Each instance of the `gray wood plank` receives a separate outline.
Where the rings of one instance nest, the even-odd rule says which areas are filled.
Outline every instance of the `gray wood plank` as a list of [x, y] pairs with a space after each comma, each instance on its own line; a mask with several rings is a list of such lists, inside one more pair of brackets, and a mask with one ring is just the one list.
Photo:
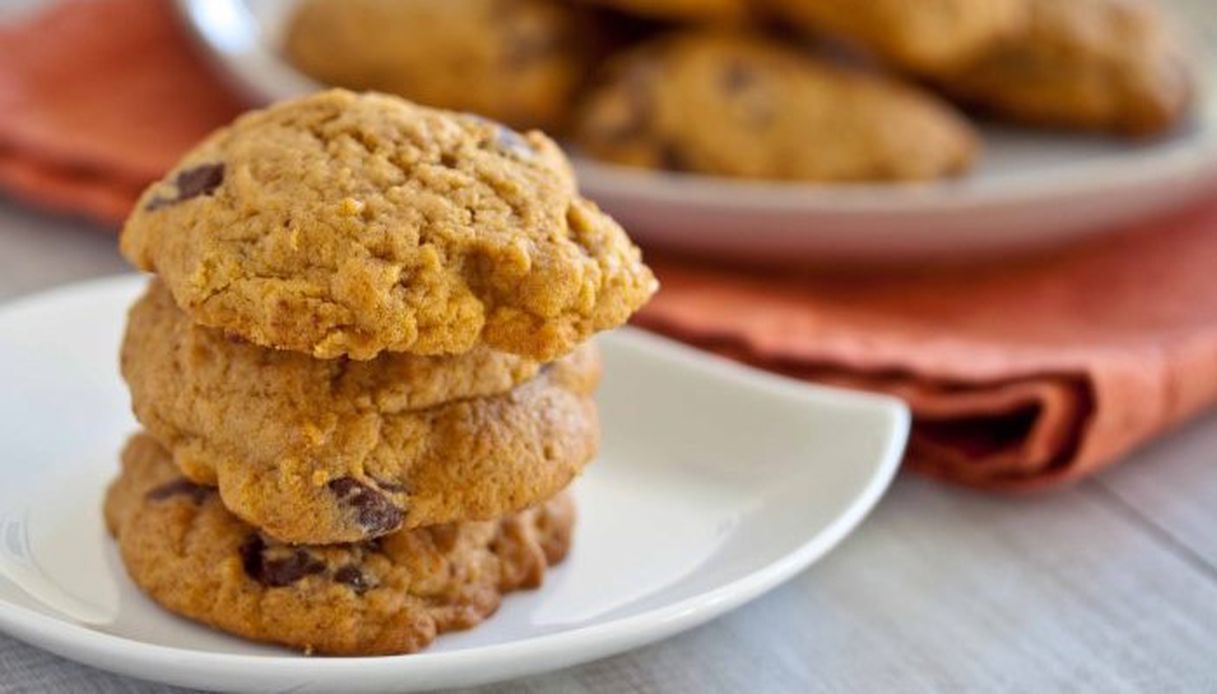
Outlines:
[[61, 284], [131, 270], [118, 253], [116, 232], [71, 218], [48, 215], [23, 208], [0, 195], [0, 301]]
[[113, 694], [168, 694], [187, 691], [152, 684], [139, 680], [114, 675], [66, 660], [4, 636], [0, 634], [0, 694], [28, 694], [36, 692], [59, 692]]
[[835, 553], [776, 592], [695, 632], [637, 652], [589, 666], [493, 687], [494, 692], [609, 691], [740, 691], [760, 685], [759, 691], [1196, 691], [1217, 689], [1213, 657], [1217, 636], [1217, 584], [1108, 504], [1102, 493], [1083, 487], [1038, 498], [1002, 499], [944, 487], [918, 478], [902, 478], [871, 519]]
[[1210, 415], [1149, 446], [1131, 459], [1099, 476], [1098, 482], [1133, 513], [1179, 545], [1181, 552], [1191, 555], [1217, 576], [1217, 485], [1217, 415]]

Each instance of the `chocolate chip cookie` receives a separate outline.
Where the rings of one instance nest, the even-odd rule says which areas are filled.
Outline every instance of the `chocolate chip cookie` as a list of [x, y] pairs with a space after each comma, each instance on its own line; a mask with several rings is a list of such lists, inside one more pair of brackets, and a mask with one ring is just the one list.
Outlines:
[[547, 0], [307, 0], [295, 12], [286, 32], [285, 53], [297, 67], [325, 84], [393, 93], [427, 105], [482, 114], [521, 128], [560, 129], [567, 118], [575, 89], [586, 75], [596, 34], [589, 18], [575, 7]]
[[622, 229], [577, 192], [569, 164], [553, 142], [535, 131], [524, 135], [481, 118], [424, 108], [391, 96], [333, 90], [247, 114], [202, 142], [163, 180], [149, 187], [125, 224], [120, 242], [124, 255], [139, 268], [158, 273], [191, 319], [264, 346], [304, 352], [319, 358], [371, 359], [384, 350], [427, 355], [462, 353], [480, 345], [545, 361], [566, 353], [595, 332], [622, 324], [656, 290], [657, 282]]
[[441, 525], [396, 533], [365, 543], [315, 547], [286, 545], [268, 538], [226, 510], [215, 491], [181, 478], [166, 450], [145, 434], [133, 436], [123, 454], [122, 472], [106, 494], [105, 517], [130, 577], [142, 590], [168, 610], [249, 639], [278, 643], [308, 652], [342, 655], [372, 655], [416, 652], [428, 645], [439, 633], [472, 627], [494, 612], [505, 592], [540, 586], [546, 568], [562, 560], [570, 545], [575, 510], [565, 493], [522, 512], [498, 520]]
[[935, 75], [946, 92], [999, 116], [1033, 124], [1105, 131], [1134, 136], [1157, 135], [1181, 123], [1194, 100], [1192, 65], [1181, 40], [1165, 18], [1158, 4], [1149, 0], [1024, 0], [1031, 14], [1023, 30], [998, 42], [965, 66]]
[[137, 418], [169, 451], [186, 476], [201, 484], [218, 485], [225, 504], [237, 515], [280, 541], [309, 544], [358, 541], [398, 530], [452, 521], [492, 519], [546, 499], [566, 487], [596, 453], [599, 430], [592, 394], [601, 373], [597, 349], [590, 343], [546, 367], [520, 357], [479, 348], [458, 356], [426, 357], [389, 353], [370, 361], [314, 359], [302, 353], [264, 349], [191, 322], [159, 281], [131, 308], [121, 361]]
[[[846, 37], [877, 53], [894, 65], [913, 72], [934, 74], [966, 63], [986, 51], [997, 42], [1020, 32], [1027, 19], [1027, 0], [844, 0], [762, 0], [777, 13], [797, 26], [821, 33], [828, 33]], [[1066, 6], [1072, 0], [1047, 0]]]
[[575, 143], [596, 158], [633, 166], [750, 178], [850, 181], [930, 179], [960, 173], [971, 165], [979, 140], [965, 120], [949, 106], [928, 93], [881, 77], [829, 64], [796, 49], [760, 37], [709, 31], [681, 33], [644, 45], [619, 57], [602, 85], [590, 92], [576, 126]]

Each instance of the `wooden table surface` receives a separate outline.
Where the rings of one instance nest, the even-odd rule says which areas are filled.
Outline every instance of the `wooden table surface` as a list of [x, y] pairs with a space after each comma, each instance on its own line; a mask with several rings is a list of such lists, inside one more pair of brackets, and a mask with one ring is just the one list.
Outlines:
[[[1017, 498], [986, 496], [903, 475], [861, 528], [821, 562], [769, 594], [705, 626], [656, 645], [588, 665], [487, 688], [501, 692], [758, 691], [1217, 691], [1217, 418], [1199, 421], [1150, 446], [1117, 468], [1064, 492]], [[111, 235], [80, 222], [38, 214], [0, 198], [0, 301], [79, 279], [125, 271]], [[0, 691], [145, 692], [165, 689], [80, 666], [0, 635]]]

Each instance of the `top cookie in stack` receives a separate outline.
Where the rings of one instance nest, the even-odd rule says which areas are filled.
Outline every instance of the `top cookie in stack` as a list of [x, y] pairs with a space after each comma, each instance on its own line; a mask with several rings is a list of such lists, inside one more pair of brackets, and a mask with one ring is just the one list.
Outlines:
[[462, 354], [480, 345], [544, 362], [568, 353], [595, 332], [621, 324], [655, 291], [655, 280], [621, 228], [578, 194], [569, 165], [554, 143], [537, 132], [522, 135], [487, 120], [415, 106], [393, 97], [336, 90], [249, 114], [204, 141], [162, 182], [148, 189], [122, 231], [121, 250], [137, 267], [157, 273], [190, 319], [265, 347], [304, 352], [318, 358], [370, 359], [385, 351], [423, 355]]
[[620, 325], [655, 291], [656, 281], [621, 228], [578, 194], [568, 162], [550, 140], [536, 132], [523, 135], [478, 117], [419, 107], [394, 97], [335, 90], [249, 114], [204, 141], [172, 172], [146, 192], [124, 228], [120, 246], [129, 261], [160, 276], [132, 310], [122, 356], [136, 415], [191, 482], [217, 487], [226, 508], [276, 541], [310, 544], [353, 542], [433, 524], [496, 519], [546, 500], [560, 492], [594, 455], [599, 434], [592, 394], [599, 377], [599, 357], [586, 341], [593, 333]]

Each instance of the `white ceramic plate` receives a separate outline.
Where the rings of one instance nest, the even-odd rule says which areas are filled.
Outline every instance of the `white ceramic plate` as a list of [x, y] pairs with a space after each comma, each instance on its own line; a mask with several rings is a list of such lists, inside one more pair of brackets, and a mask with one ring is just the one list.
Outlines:
[[814, 562], [853, 529], [881, 495], [896, 468], [908, 428], [908, 412], [897, 400], [802, 384], [735, 365], [637, 331], [625, 330], [601, 337], [607, 376], [599, 395], [604, 432], [603, 453], [576, 487], [580, 516], [573, 553], [537, 591], [509, 595], [497, 615], [475, 630], [443, 636], [423, 654], [375, 658], [306, 658], [211, 631], [161, 611], [127, 580], [99, 514], [103, 488], [117, 468], [117, 451], [134, 425], [115, 359], [126, 308], [145, 283], [139, 276], [123, 276], [32, 297], [0, 309], [0, 359], [5, 375], [0, 397], [0, 480], [0, 629], [38, 646], [91, 665], [146, 679], [205, 689], [355, 691], [468, 685], [554, 669], [625, 650], [688, 629], [763, 593]]
[[[576, 159], [582, 190], [615, 216], [640, 241], [696, 254], [763, 260], [906, 261], [996, 254], [1049, 246], [1103, 232], [1192, 203], [1217, 187], [1217, 5], [1210, 0], [1172, 0], [1169, 5], [1197, 35], [1200, 97], [1192, 122], [1171, 137], [1142, 144], [1102, 138], [993, 127], [983, 128], [985, 153], [977, 171], [959, 180], [921, 184], [840, 185], [755, 182], [691, 175], [657, 173]], [[295, 0], [176, 0], [183, 16], [237, 87], [259, 102], [308, 93], [319, 86], [293, 69], [278, 54], [284, 20]]]

